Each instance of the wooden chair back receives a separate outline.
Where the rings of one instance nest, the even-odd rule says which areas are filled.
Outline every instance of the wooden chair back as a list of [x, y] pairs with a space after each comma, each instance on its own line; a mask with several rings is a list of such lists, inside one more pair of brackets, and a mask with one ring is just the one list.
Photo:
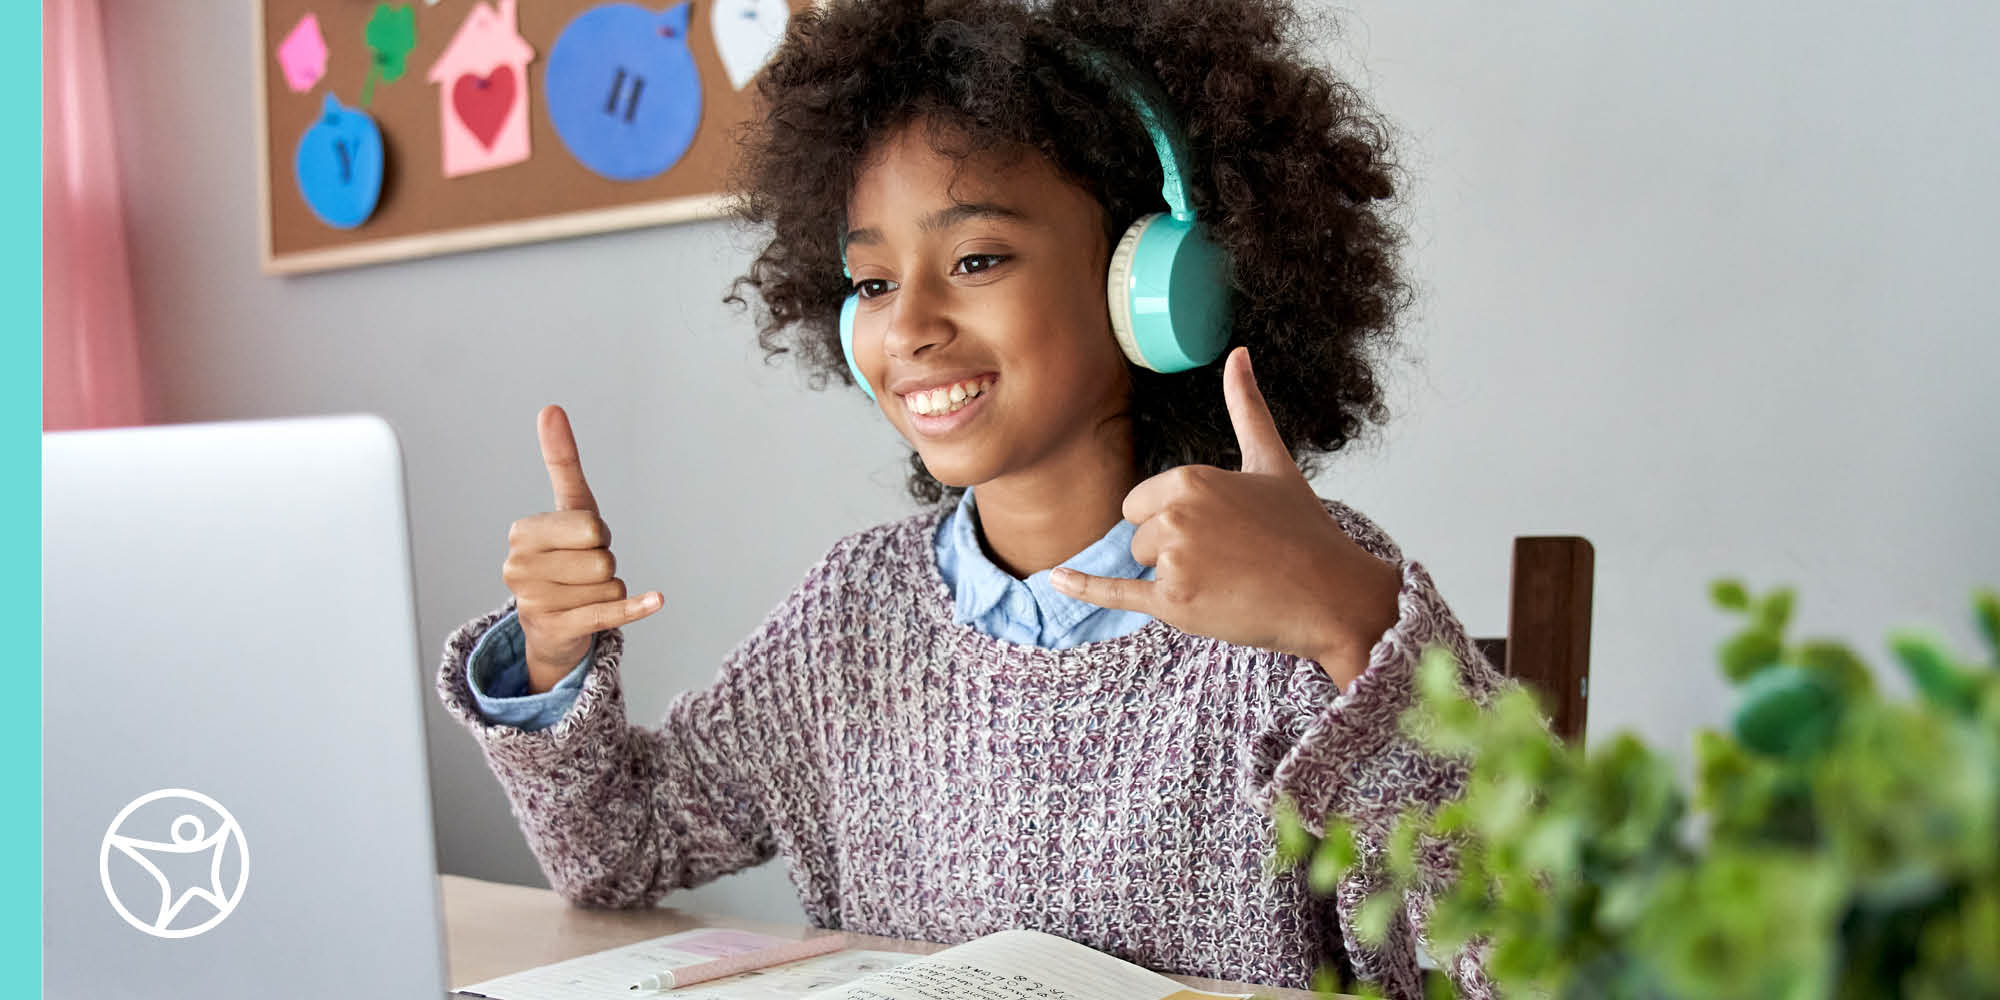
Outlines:
[[1577, 536], [1522, 536], [1514, 538], [1507, 636], [1472, 640], [1493, 666], [1542, 694], [1555, 733], [1567, 743], [1580, 745], [1584, 739], [1589, 680], [1589, 648], [1595, 551], [1588, 540]]

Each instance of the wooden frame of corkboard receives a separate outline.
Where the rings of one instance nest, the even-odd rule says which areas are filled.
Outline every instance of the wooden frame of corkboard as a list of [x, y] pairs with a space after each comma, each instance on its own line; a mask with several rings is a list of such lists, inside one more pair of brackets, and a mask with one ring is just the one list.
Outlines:
[[[447, 179], [442, 172], [440, 88], [424, 77], [479, 0], [402, 0], [415, 10], [417, 31], [404, 74], [393, 83], [376, 82], [367, 110], [378, 122], [388, 154], [380, 203], [370, 218], [352, 231], [330, 227], [312, 213], [294, 180], [293, 161], [299, 140], [316, 119], [327, 92], [357, 108], [371, 61], [363, 32], [376, 0], [248, 0], [254, 6], [256, 79], [255, 114], [263, 271], [272, 274], [297, 274], [639, 227], [722, 217], [729, 203], [720, 189], [736, 148], [736, 131], [754, 114], [754, 79], [737, 91], [724, 70], [707, 18], [726, 0], [685, 0], [692, 5], [687, 42], [702, 88], [702, 109], [693, 142], [675, 165], [650, 179], [622, 183], [596, 174], [568, 153], [548, 114], [542, 69], [557, 37], [576, 15], [606, 0], [518, 0], [518, 33], [536, 50], [526, 68], [531, 156], [521, 163]], [[277, 46], [307, 12], [317, 15], [330, 52], [323, 77], [303, 94], [290, 91], [276, 62]], [[651, 11], [672, 7], [666, 0], [640, 0]], [[814, 0], [786, 0], [793, 11], [807, 8]]]

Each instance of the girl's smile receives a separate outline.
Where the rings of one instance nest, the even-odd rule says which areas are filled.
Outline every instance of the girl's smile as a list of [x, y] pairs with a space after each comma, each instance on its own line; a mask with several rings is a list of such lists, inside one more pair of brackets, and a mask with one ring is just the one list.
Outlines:
[[955, 379], [928, 389], [920, 388], [898, 393], [911, 415], [911, 425], [918, 433], [931, 437], [942, 437], [975, 418], [980, 405], [993, 390], [997, 377], [990, 372], [969, 378]]

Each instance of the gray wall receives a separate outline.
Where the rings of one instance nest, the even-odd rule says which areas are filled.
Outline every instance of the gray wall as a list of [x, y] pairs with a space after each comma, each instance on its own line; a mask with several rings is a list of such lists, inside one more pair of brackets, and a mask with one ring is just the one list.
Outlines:
[[[2000, 359], [1990, 239], [2000, 221], [1991, 165], [2000, 154], [1991, 102], [2000, 74], [1986, 56], [2000, 9], [1973, 3], [1908, 6], [1530, 4], [1503, 19], [1463, 1], [1356, 7], [1326, 55], [1355, 74], [1408, 132], [1413, 270], [1424, 288], [1381, 445], [1341, 458], [1315, 485], [1369, 513], [1430, 569], [1463, 621], [1480, 635], [1503, 630], [1510, 537], [1526, 533], [1582, 533], [1597, 545], [1592, 742], [1626, 727], [1683, 755], [1692, 729], [1727, 716], [1712, 650], [1731, 622], [1707, 607], [1705, 583], [1721, 573], [1799, 585], [1802, 629], [1847, 638], [1877, 661], [1887, 627], [1923, 623], [1969, 651], [1969, 588], [2000, 582], [2000, 406], [1991, 387]], [[172, 422], [360, 411], [383, 413], [404, 437], [426, 658], [456, 624], [505, 600], [498, 574], [508, 523], [551, 504], [533, 430], [539, 405], [567, 405], [628, 584], [666, 593], [665, 610], [630, 631], [627, 705], [634, 722], [656, 721], [674, 694], [698, 686], [836, 537], [903, 512], [901, 444], [857, 394], [811, 394], [789, 367], [763, 367], [749, 317], [719, 302], [755, 240], [717, 221], [285, 279], [258, 273], [249, 0], [108, 0], [106, 23], [153, 420]], [[429, 747], [444, 871], [546, 885], [472, 741], [432, 701]], [[671, 903], [755, 916], [801, 916], [776, 865], [669, 898]]]

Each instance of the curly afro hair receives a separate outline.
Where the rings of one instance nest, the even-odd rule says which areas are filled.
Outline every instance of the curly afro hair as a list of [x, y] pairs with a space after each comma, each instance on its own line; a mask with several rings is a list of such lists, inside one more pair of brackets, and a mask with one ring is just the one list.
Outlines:
[[[1273, 420], [1305, 474], [1388, 414], [1373, 363], [1393, 341], [1398, 314], [1414, 296], [1400, 269], [1404, 229], [1394, 221], [1390, 126], [1351, 85], [1301, 55], [1300, 18], [1286, 0], [835, 0], [795, 12], [787, 35], [758, 79], [759, 111], [738, 136], [741, 151], [729, 179], [732, 213], [740, 224], [772, 226], [770, 240], [723, 301], [742, 307], [741, 286], [754, 287], [765, 307], [758, 339], [768, 361], [796, 350], [814, 389], [852, 381], [839, 341], [837, 315], [851, 285], [842, 273], [841, 223], [865, 153], [873, 143], [920, 117], [954, 127], [948, 156], [1036, 151], [1105, 207], [1109, 243], [1142, 214], [1162, 210], [1160, 164], [1137, 112], [1074, 54], [1079, 42], [1151, 75], [1186, 137], [1191, 205], [1229, 255], [1234, 300], [1229, 343], [1249, 346]], [[1130, 410], [1137, 463], [1145, 476], [1190, 463], [1236, 468], [1241, 458], [1221, 389], [1221, 363], [1167, 376], [1134, 366]], [[933, 479], [913, 449], [907, 489], [920, 504], [956, 499], [962, 491]]]

